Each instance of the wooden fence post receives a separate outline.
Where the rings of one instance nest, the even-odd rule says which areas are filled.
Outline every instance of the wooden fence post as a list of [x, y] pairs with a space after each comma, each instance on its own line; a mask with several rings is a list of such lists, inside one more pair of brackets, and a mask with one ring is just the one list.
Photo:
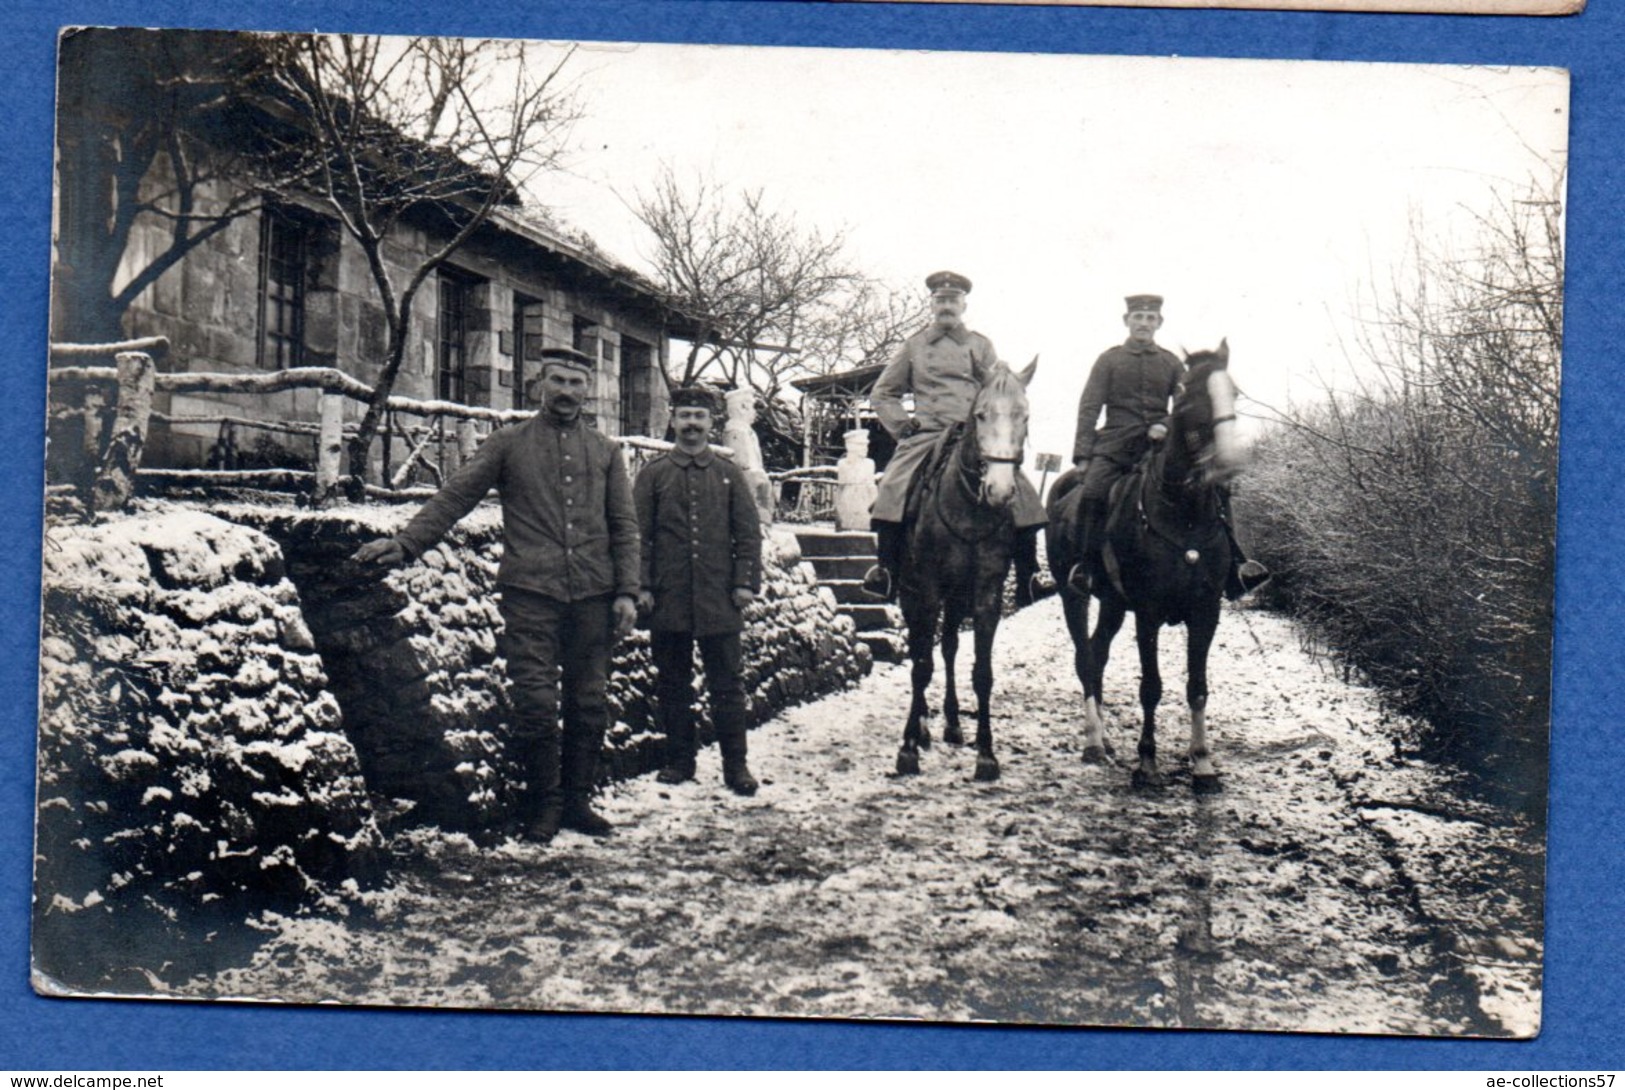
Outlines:
[[119, 352], [116, 357], [118, 384], [116, 411], [106, 450], [101, 459], [92, 491], [91, 506], [97, 512], [121, 510], [128, 505], [135, 492], [136, 474], [147, 434], [156, 370], [152, 357], [143, 352]]
[[463, 418], [458, 421], [457, 428], [457, 434], [459, 454], [459, 465], [465, 464], [473, 458], [478, 446], [478, 434], [475, 421], [470, 418]]
[[340, 478], [343, 450], [343, 397], [324, 390], [320, 398], [316, 477], [314, 503], [318, 506], [326, 502], [335, 492]]
[[81, 448], [82, 460], [72, 482], [84, 496], [90, 495], [100, 463], [104, 423], [103, 413], [107, 405], [106, 392], [99, 384], [87, 383], [85, 387], [82, 415], [83, 429]]

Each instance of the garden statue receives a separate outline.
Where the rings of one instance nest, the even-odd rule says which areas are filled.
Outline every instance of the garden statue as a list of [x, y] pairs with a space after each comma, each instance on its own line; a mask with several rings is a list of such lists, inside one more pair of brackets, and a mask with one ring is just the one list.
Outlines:
[[773, 522], [775, 505], [772, 484], [766, 473], [759, 442], [752, 426], [756, 418], [755, 393], [749, 387], [728, 391], [725, 396], [727, 415], [722, 437], [723, 444], [733, 450], [733, 461], [744, 473], [764, 525]]
[[845, 454], [837, 465], [837, 485], [834, 505], [835, 509], [836, 529], [844, 531], [865, 531], [869, 529], [871, 507], [877, 495], [875, 462], [868, 456], [869, 432], [865, 427], [844, 432]]

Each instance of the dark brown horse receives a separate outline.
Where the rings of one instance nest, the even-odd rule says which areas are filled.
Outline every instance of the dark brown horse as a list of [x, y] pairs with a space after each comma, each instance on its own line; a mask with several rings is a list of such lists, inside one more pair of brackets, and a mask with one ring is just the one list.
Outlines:
[[[1102, 678], [1112, 642], [1129, 610], [1134, 612], [1141, 668], [1140, 701], [1144, 717], [1133, 781], [1138, 786], [1160, 786], [1166, 780], [1156, 765], [1155, 712], [1163, 691], [1157, 658], [1160, 627], [1184, 623], [1187, 630], [1187, 697], [1191, 718], [1189, 754], [1193, 788], [1200, 794], [1219, 790], [1219, 777], [1212, 764], [1206, 733], [1207, 657], [1219, 620], [1221, 599], [1231, 558], [1218, 489], [1239, 471], [1241, 458], [1235, 430], [1235, 387], [1227, 371], [1228, 345], [1223, 342], [1217, 350], [1189, 355], [1165, 439], [1110, 493], [1104, 548], [1088, 563], [1089, 590], [1102, 603], [1093, 636], [1087, 630], [1088, 598], [1071, 590], [1062, 595], [1064, 614], [1075, 645], [1075, 667], [1085, 695], [1085, 761], [1104, 762], [1110, 750], [1103, 737]], [[1076, 488], [1082, 475], [1071, 471], [1055, 482], [1046, 506], [1050, 518], [1047, 540], [1052, 571], [1067, 574], [1080, 561], [1081, 503]]]
[[933, 671], [933, 650], [940, 622], [945, 678], [944, 739], [951, 744], [963, 744], [954, 674], [961, 625], [967, 616], [973, 619], [975, 659], [971, 681], [978, 700], [976, 741], [978, 752], [975, 780], [997, 780], [1000, 768], [993, 751], [990, 711], [993, 681], [992, 650], [1016, 536], [1009, 508], [1016, 494], [1016, 475], [1027, 436], [1028, 410], [1025, 388], [1036, 370], [1037, 358], [1018, 374], [999, 363], [977, 396], [968, 420], [945, 436], [939, 454], [924, 469], [909, 507], [915, 514], [908, 529], [898, 592], [907, 628], [912, 671], [913, 696], [896, 768], [899, 775], [919, 773], [919, 749], [929, 745], [926, 693]]

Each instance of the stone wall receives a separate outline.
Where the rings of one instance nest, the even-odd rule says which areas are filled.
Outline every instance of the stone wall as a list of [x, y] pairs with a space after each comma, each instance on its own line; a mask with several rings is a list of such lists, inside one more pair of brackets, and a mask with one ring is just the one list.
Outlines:
[[[499, 511], [491, 506], [478, 509], [416, 563], [380, 577], [359, 570], [347, 559], [361, 541], [395, 532], [412, 513], [399, 508], [351, 507], [318, 512], [231, 505], [214, 509], [224, 517], [250, 523], [281, 542], [289, 574], [305, 602], [305, 614], [372, 791], [413, 801], [415, 818], [461, 828], [483, 828], [499, 821], [522, 782], [517, 763], [507, 751], [507, 701], [496, 637], [502, 625], [494, 596], [501, 535]], [[782, 708], [843, 687], [868, 672], [869, 653], [801, 557], [792, 535], [773, 533], [765, 550], [765, 592], [747, 613], [745, 680], [754, 722], [764, 721]], [[613, 719], [602, 769], [605, 779], [634, 776], [658, 767], [663, 745], [652, 729], [652, 675], [645, 633], [638, 632], [616, 650], [609, 692]]]
[[209, 954], [201, 938], [211, 915], [298, 904], [377, 873], [380, 842], [356, 759], [276, 543], [261, 533], [194, 511], [150, 509], [95, 526], [52, 525], [45, 545], [36, 857], [35, 968], [43, 987], [95, 988], [133, 970], [121, 958], [125, 948], [172, 949], [177, 960]]
[[[474, 830], [497, 828], [522, 782], [505, 744], [507, 711], [494, 581], [500, 552], [500, 512], [482, 507], [418, 562], [380, 578], [348, 562], [359, 543], [401, 527], [409, 510], [363, 506], [322, 512], [242, 504], [217, 504], [208, 511], [148, 502], [135, 512], [94, 526], [52, 522], [45, 551], [35, 915], [37, 983], [46, 990], [143, 989], [140, 974], [160, 966], [129, 967], [124, 950], [168, 951], [175, 973], [208, 971], [210, 921], [319, 902], [342, 904], [344, 892], [379, 876], [383, 817]], [[747, 614], [746, 679], [754, 721], [849, 684], [869, 669], [869, 655], [786, 534], [769, 536], [764, 593]], [[614, 724], [606, 744], [603, 778], [631, 777], [658, 767], [664, 747], [652, 728], [647, 637], [640, 632], [617, 649], [610, 691]]]

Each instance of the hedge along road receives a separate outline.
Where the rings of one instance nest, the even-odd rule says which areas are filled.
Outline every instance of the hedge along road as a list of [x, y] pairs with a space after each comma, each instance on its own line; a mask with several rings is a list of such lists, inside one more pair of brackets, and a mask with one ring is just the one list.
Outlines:
[[1210, 718], [1224, 793], [1195, 797], [1184, 764], [1183, 639], [1163, 640], [1167, 690], [1158, 735], [1172, 783], [1160, 791], [1131, 790], [1128, 767], [1138, 729], [1137, 664], [1130, 633], [1121, 636], [1107, 678], [1109, 728], [1120, 766], [1082, 763], [1079, 695], [1058, 604], [1047, 601], [1006, 620], [998, 638], [994, 716], [1004, 777], [992, 785], [973, 784], [974, 749], [931, 748], [916, 779], [891, 774], [908, 700], [907, 666], [881, 666], [859, 687], [787, 713], [752, 732], [752, 765], [765, 786], [753, 800], [723, 791], [714, 747], [702, 753], [699, 782], [667, 788], [648, 776], [608, 788], [602, 809], [619, 830], [603, 843], [568, 832], [546, 847], [511, 840], [483, 849], [464, 837], [421, 828], [396, 834], [390, 885], [351, 897], [345, 917], [268, 918], [272, 934], [249, 965], [190, 982], [183, 993], [415, 1005], [1280, 1029], [1375, 1033], [1525, 1035], [1539, 1028], [1541, 834], [1518, 817], [1472, 800], [1448, 774], [1401, 753], [1402, 723], [1384, 713], [1376, 697], [1303, 652], [1291, 622], [1256, 610], [1226, 612], [1213, 655]]

